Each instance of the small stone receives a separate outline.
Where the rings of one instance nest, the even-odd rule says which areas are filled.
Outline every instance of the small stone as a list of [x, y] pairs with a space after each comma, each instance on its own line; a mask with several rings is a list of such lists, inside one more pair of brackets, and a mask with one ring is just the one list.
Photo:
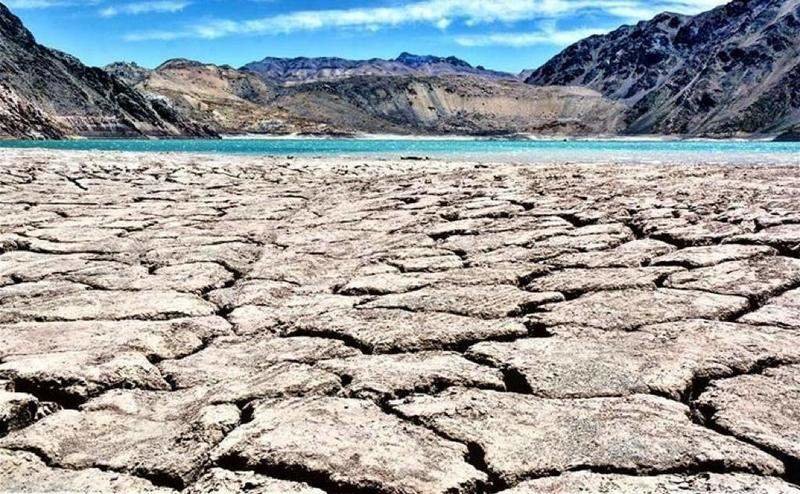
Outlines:
[[319, 367], [344, 377], [348, 384], [345, 390], [347, 396], [362, 398], [372, 398], [383, 400], [401, 397], [416, 392], [433, 392], [452, 386], [462, 386], [498, 389], [504, 389], [503, 376], [498, 370], [477, 364], [463, 358], [460, 354], [449, 352], [419, 352], [410, 354], [358, 356], [343, 359], [327, 360], [318, 363]]
[[279, 306], [296, 294], [296, 286], [283, 282], [253, 280], [237, 283], [234, 287], [215, 290], [208, 294], [208, 299], [219, 307], [229, 310], [248, 305]]
[[722, 474], [708, 473], [693, 475], [674, 475], [636, 476], [582, 472], [574, 472], [552, 477], [523, 482], [514, 488], [502, 491], [498, 494], [564, 494], [595, 493], [634, 494], [678, 494], [701, 493], [732, 494], [800, 494], [800, 489], [780, 479], [739, 473]]
[[726, 239], [746, 232], [741, 226], [717, 221], [703, 221], [692, 223], [685, 218], [656, 222], [654, 226], [646, 226], [643, 230], [653, 238], [683, 247], [714, 245]]
[[493, 319], [509, 317], [523, 313], [531, 308], [551, 302], [559, 302], [565, 300], [562, 294], [550, 292], [536, 293], [524, 291], [512, 286], [499, 285], [497, 286], [472, 286], [468, 287], [450, 286], [438, 286], [434, 288], [425, 288], [405, 294], [387, 295], [361, 306], [366, 309], [401, 309], [417, 312], [441, 312], [487, 319]]
[[[180, 317], [207, 316], [216, 313], [216, 307], [194, 295], [171, 291], [92, 291], [53, 295], [45, 299], [37, 299], [35, 304], [32, 298], [23, 298], [11, 303], [5, 303], [0, 300], [0, 322], [9, 323], [31, 320], [42, 321], [60, 321], [140, 319], [167, 319]], [[11, 287], [4, 287], [1, 291]]]
[[655, 258], [669, 253], [675, 250], [674, 246], [652, 239], [641, 239], [625, 243], [609, 251], [566, 254], [548, 261], [549, 264], [562, 267], [585, 268], [635, 268], [647, 265]]
[[759, 445], [769, 451], [774, 451], [791, 460], [792, 465], [800, 465], [800, 366], [792, 365], [767, 370], [762, 374], [746, 375], [713, 382], [697, 400], [695, 404], [706, 420], [725, 432], [748, 442]]
[[302, 317], [295, 321], [287, 331], [288, 334], [305, 335], [340, 338], [351, 342], [367, 353], [393, 353], [426, 350], [443, 350], [459, 348], [482, 340], [526, 336], [528, 332], [524, 325], [512, 320], [486, 320], [443, 313], [418, 313], [401, 310], [377, 309], [359, 309], [346, 311], [335, 311], [313, 316]]
[[115, 493], [122, 494], [135, 492], [140, 493], [157, 493], [166, 494], [177, 492], [167, 488], [157, 487], [147, 480], [138, 477], [92, 468], [76, 470], [50, 467], [34, 454], [29, 452], [0, 450], [0, 492], [29, 493], [58, 492], [72, 492]]
[[219, 339], [207, 348], [184, 359], [165, 361], [160, 364], [161, 371], [169, 382], [177, 389], [205, 386], [214, 387], [210, 393], [214, 402], [233, 402], [242, 403], [256, 398], [288, 396], [301, 396], [311, 394], [332, 394], [340, 389], [341, 383], [337, 375], [311, 365], [320, 360], [349, 357], [360, 354], [357, 350], [347, 347], [340, 341], [317, 338], [268, 338], [255, 340], [241, 339]]
[[526, 290], [538, 292], [561, 292], [568, 296], [573, 296], [591, 292], [640, 288], [648, 288], [655, 289], [657, 281], [680, 269], [678, 268], [594, 268], [592, 269], [568, 269], [552, 273], [535, 279], [526, 286]]
[[466, 446], [442, 438], [427, 429], [413, 425], [381, 411], [378, 406], [369, 401], [329, 397], [265, 401], [253, 406], [252, 420], [229, 434], [214, 452], [217, 463], [242, 465], [249, 469], [280, 469], [322, 479], [325, 484], [338, 486], [343, 491], [374, 489], [389, 492], [420, 493], [471, 493], [486, 480], [486, 476], [464, 460], [468, 453]]
[[800, 224], [786, 224], [769, 228], [762, 230], [757, 233], [750, 233], [733, 237], [730, 242], [760, 245], [766, 245], [787, 253], [795, 253], [800, 252]]
[[275, 479], [251, 472], [231, 471], [218, 468], [212, 468], [196, 482], [183, 491], [183, 494], [206, 494], [210, 493], [223, 494], [238, 494], [244, 492], [251, 494], [324, 494], [324, 491], [313, 488], [304, 483]]
[[776, 255], [777, 251], [769, 247], [732, 244], [710, 246], [690, 247], [653, 259], [652, 265], [677, 265], [693, 269], [713, 266], [724, 262], [745, 260], [750, 258]]
[[0, 437], [10, 431], [22, 428], [33, 422], [36, 417], [39, 403], [35, 397], [28, 394], [5, 391], [0, 391]]
[[753, 300], [762, 301], [772, 296], [782, 292], [800, 283], [800, 259], [796, 259], [784, 257], [764, 257], [723, 263], [711, 267], [676, 273], [670, 276], [666, 283], [667, 286], [675, 288], [699, 290], [722, 294], [743, 296]]
[[159, 321], [94, 321], [27, 323], [0, 325], [0, 374], [24, 384], [26, 388], [37, 394], [57, 397], [62, 403], [79, 404], [111, 388], [130, 388], [166, 390], [170, 387], [152, 361], [181, 358], [198, 350], [208, 341], [216, 337], [230, 334], [230, 326], [224, 319], [217, 317], [206, 317]]
[[167, 392], [113, 390], [84, 404], [80, 410], [61, 410], [24, 429], [13, 432], [0, 441], [0, 448], [35, 450], [52, 466], [74, 469], [101, 468], [164, 480], [179, 488], [191, 482], [204, 467], [207, 453], [239, 423], [240, 411], [235, 405], [208, 405], [206, 399], [207, 389], [194, 388], [190, 390]]
[[704, 292], [687, 290], [659, 289], [655, 290], [628, 290], [592, 293], [568, 302], [543, 307], [544, 311], [527, 316], [530, 324], [547, 328], [565, 325], [593, 327], [608, 330], [634, 330], [642, 326], [686, 319], [726, 319], [748, 308], [748, 300], [742, 297], [712, 294]]
[[488, 470], [508, 486], [527, 478], [561, 473], [577, 468], [600, 470], [630, 471], [643, 475], [704, 468], [712, 464], [754, 474], [781, 475], [785, 469], [781, 462], [756, 448], [692, 423], [686, 406], [674, 401], [652, 396], [638, 395], [625, 398], [606, 398], [555, 400], [516, 394], [474, 389], [453, 388], [435, 396], [418, 395], [390, 404], [402, 416], [436, 430], [445, 436], [480, 448]]
[[391, 264], [397, 266], [403, 272], [436, 272], [459, 268], [463, 266], [463, 261], [457, 256], [453, 254], [446, 255], [418, 257], [402, 259], [391, 259]]
[[759, 327], [713, 321], [691, 320], [644, 327], [635, 332], [607, 331], [596, 329], [559, 327], [553, 337], [522, 339], [512, 342], [488, 342], [476, 344], [469, 349], [468, 356], [473, 360], [486, 362], [516, 375], [527, 392], [541, 397], [556, 398], [622, 396], [639, 393], [650, 393], [678, 400], [687, 399], [695, 382], [721, 378], [752, 371], [764, 362], [800, 363], [800, 336], [777, 328]]
[[430, 277], [417, 274], [401, 273], [388, 273], [359, 277], [351, 280], [338, 292], [345, 295], [382, 295], [403, 293], [415, 290], [431, 285], [433, 281]]
[[772, 325], [790, 329], [800, 329], [800, 289], [795, 289], [771, 300], [765, 305], [756, 311], [746, 314], [738, 320], [744, 323], [760, 325]]

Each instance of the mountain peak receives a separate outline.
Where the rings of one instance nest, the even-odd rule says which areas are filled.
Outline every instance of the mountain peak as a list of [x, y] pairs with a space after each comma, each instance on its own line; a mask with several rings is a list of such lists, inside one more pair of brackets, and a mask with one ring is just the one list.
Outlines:
[[0, 3], [0, 36], [11, 39], [18, 43], [29, 46], [36, 44], [36, 40], [30, 31], [24, 25], [20, 19], [15, 15], [2, 3]]
[[402, 52], [394, 61], [416, 68], [428, 64], [435, 64], [440, 63], [447, 64], [458, 67], [471, 68], [473, 67], [467, 62], [453, 56], [445, 57], [440, 57], [432, 55], [426, 55], [424, 56], [412, 54], [407, 52]]
[[174, 58], [168, 60], [164, 62], [155, 69], [157, 71], [168, 69], [182, 69], [196, 67], [202, 67], [207, 64], [201, 62], [189, 59], [183, 58]]

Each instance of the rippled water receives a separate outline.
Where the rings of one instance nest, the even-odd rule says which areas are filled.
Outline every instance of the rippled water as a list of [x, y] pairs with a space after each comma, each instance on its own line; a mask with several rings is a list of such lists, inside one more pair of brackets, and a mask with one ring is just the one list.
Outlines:
[[574, 141], [540, 140], [394, 139], [241, 139], [219, 140], [106, 140], [89, 139], [68, 141], [0, 141], [0, 148], [30, 148], [146, 152], [177, 152], [288, 156], [428, 157], [435, 158], [482, 159], [521, 162], [602, 162], [606, 161], [655, 162], [723, 162], [800, 164], [800, 143], [780, 143], [761, 141], [670, 141], [644, 140], [592, 140]]

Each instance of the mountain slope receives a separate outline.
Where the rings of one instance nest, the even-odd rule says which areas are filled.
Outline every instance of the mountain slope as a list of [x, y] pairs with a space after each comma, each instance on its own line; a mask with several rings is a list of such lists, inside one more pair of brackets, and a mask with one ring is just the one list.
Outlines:
[[597, 92], [580, 88], [535, 88], [515, 81], [494, 81], [470, 76], [400, 77], [365, 76], [336, 81], [307, 84], [294, 87], [280, 97], [279, 103], [286, 108], [292, 108], [294, 115], [310, 121], [324, 121], [335, 128], [374, 133], [496, 135], [527, 133], [543, 135], [580, 135], [617, 132], [621, 123], [621, 106], [604, 98]]
[[230, 67], [212, 65], [183, 59], [174, 59], [166, 62], [154, 70], [148, 70], [134, 65], [117, 63], [106, 67], [143, 92], [153, 97], [161, 97], [188, 119], [206, 125], [223, 133], [258, 132], [260, 122], [271, 119], [272, 112], [267, 105], [276, 97], [275, 89], [253, 74], [236, 70]]
[[181, 136], [209, 136], [214, 134], [185, 119], [161, 102], [148, 100], [140, 93], [101, 69], [88, 67], [69, 55], [39, 45], [20, 20], [0, 3], [0, 114], [7, 118], [0, 127], [0, 137], [27, 138], [31, 137], [54, 138], [72, 135], [125, 137], [154, 136], [160, 137]]
[[135, 68], [114, 64], [108, 69], [131, 78], [139, 90], [164, 99], [186, 117], [207, 125], [221, 133], [324, 134], [334, 135], [364, 133], [493, 135], [522, 133], [569, 134], [614, 133], [620, 129], [623, 106], [604, 98], [595, 91], [578, 88], [536, 88], [514, 80], [489, 79], [467, 75], [419, 76], [413, 75], [395, 76], [375, 75], [284, 86], [264, 81], [252, 72], [185, 60], [172, 60], [161, 65], [136, 83], [143, 73]]
[[419, 56], [403, 52], [399, 57], [392, 59], [350, 60], [332, 57], [316, 58], [307, 58], [303, 57], [290, 59], [268, 57], [260, 61], [245, 65], [242, 69], [259, 75], [262, 79], [276, 84], [287, 85], [338, 80], [360, 76], [426, 76], [449, 75], [466, 75], [496, 79], [515, 79], [513, 75], [507, 73], [488, 70], [482, 67], [472, 67], [469, 63], [454, 57]]
[[735, 0], [726, 5], [693, 17], [667, 13], [633, 26], [625, 26], [607, 35], [590, 37], [569, 47], [530, 75], [526, 82], [535, 85], [576, 85], [592, 88], [629, 106], [627, 132], [695, 135], [778, 134], [800, 122], [800, 0]]

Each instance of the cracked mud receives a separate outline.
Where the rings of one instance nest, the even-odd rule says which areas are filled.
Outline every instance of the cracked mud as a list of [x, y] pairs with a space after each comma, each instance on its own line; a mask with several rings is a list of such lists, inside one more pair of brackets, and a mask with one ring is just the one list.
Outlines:
[[344, 159], [294, 159], [26, 151], [6, 151], [0, 163], [0, 492], [364, 493], [368, 494], [457, 493], [800, 493], [800, 182], [795, 169], [770, 166], [527, 166]]

